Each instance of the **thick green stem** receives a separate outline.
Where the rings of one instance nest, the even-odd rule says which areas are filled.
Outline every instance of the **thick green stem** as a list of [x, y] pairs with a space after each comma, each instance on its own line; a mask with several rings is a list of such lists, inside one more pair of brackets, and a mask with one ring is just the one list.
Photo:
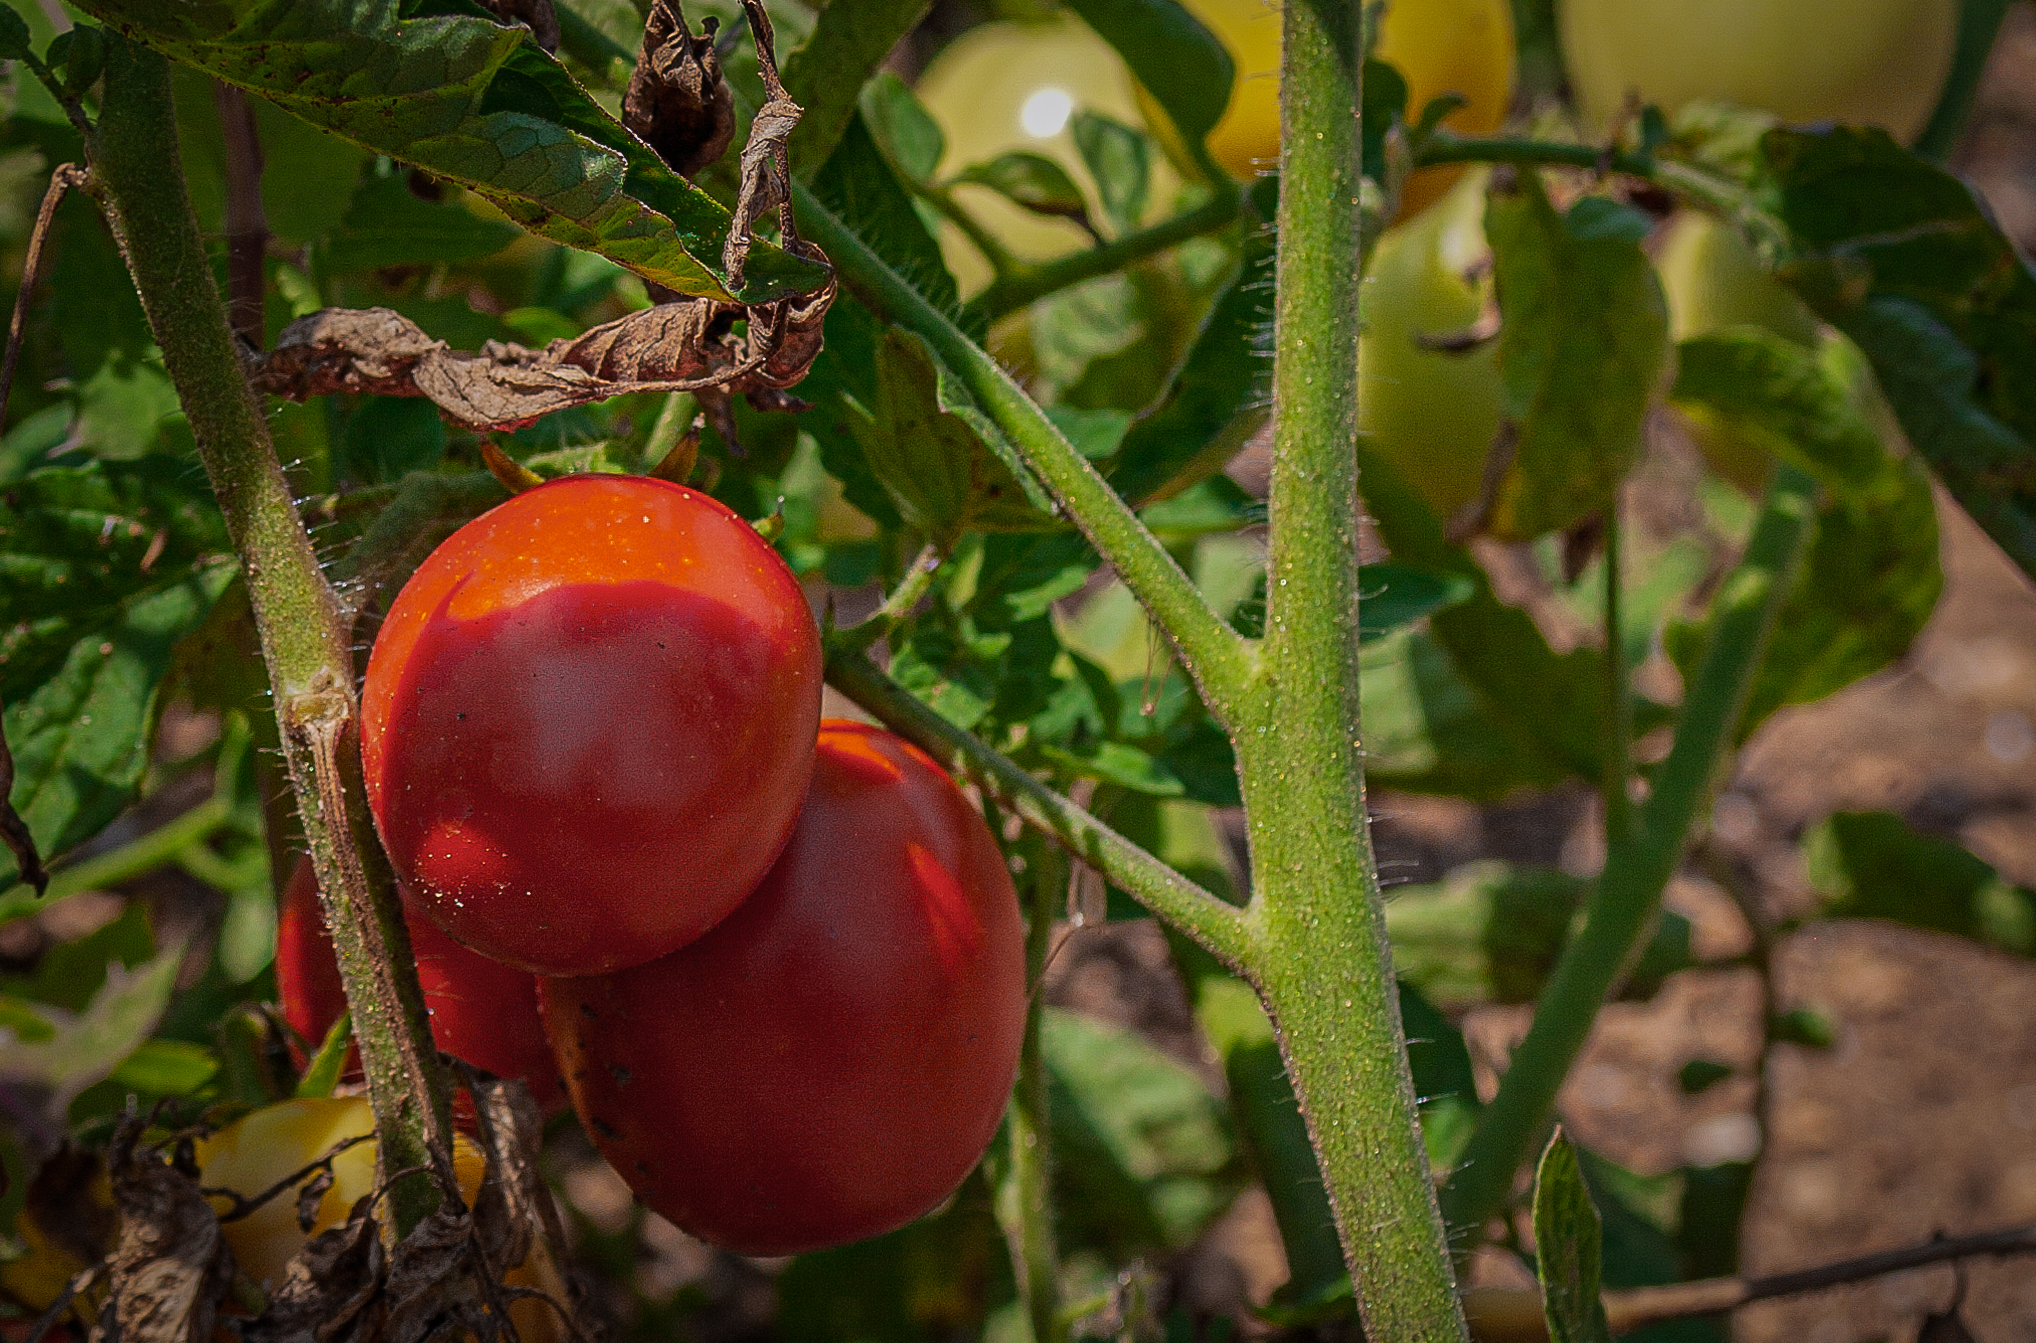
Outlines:
[[836, 648], [828, 651], [827, 682], [953, 772], [966, 774], [1029, 824], [1042, 831], [1165, 920], [1187, 933], [1228, 965], [1240, 967], [1246, 954], [1245, 912], [1218, 898], [1130, 841], [966, 731], [957, 728], [884, 673], [860, 651]]
[[1963, 0], [1953, 63], [1931, 117], [1913, 147], [1921, 157], [1941, 161], [1950, 156], [1976, 100], [1991, 50], [2010, 6], [2009, 0]]
[[1237, 219], [1244, 199], [1240, 190], [1225, 177], [1210, 200], [1192, 210], [1094, 247], [1043, 263], [1016, 263], [1000, 271], [996, 280], [966, 305], [968, 312], [992, 322], [1043, 297], [1095, 277], [1109, 273], [1195, 238], [1221, 229]]
[[1036, 1343], [1059, 1343], [1068, 1336], [1062, 1317], [1052, 1191], [1052, 1158], [1048, 1076], [1042, 1044], [1044, 1005], [1042, 981], [1052, 937], [1055, 912], [1067, 891], [1068, 865], [1064, 855], [1052, 845], [1040, 844], [1034, 849], [1029, 892], [1026, 981], [1031, 994], [1017, 1082], [1006, 1118], [1007, 1151], [996, 1197], [996, 1211], [1012, 1255], [1014, 1273]]
[[1337, 0], [1294, 0], [1283, 9], [1282, 143], [1274, 394], [1277, 419], [1269, 500], [1266, 633], [1250, 708], [1239, 723], [1236, 744], [1252, 848], [1254, 951], [1246, 970], [1276, 1025], [1297, 1101], [1308, 1122], [1369, 1340], [1462, 1340], [1466, 1334], [1417, 1116], [1366, 816], [1359, 720], [1359, 500], [1355, 465], [1360, 234], [1359, 6]]
[[794, 198], [802, 232], [827, 252], [845, 284], [874, 311], [925, 339], [1018, 450], [1077, 525], [1166, 632], [1179, 659], [1217, 720], [1229, 726], [1253, 661], [1253, 647], [1221, 619], [1168, 552], [1036, 404], [991, 357], [921, 295], [803, 187], [794, 182]]
[[1662, 892], [1676, 869], [1732, 739], [1774, 626], [1814, 531], [1816, 484], [1795, 466], [1779, 464], [1743, 559], [1715, 598], [1712, 637], [1691, 686], [1670, 753], [1653, 775], [1652, 792], [1636, 814], [1627, 843], [1610, 848], [1581, 929], [1571, 938], [1540, 997], [1529, 1033], [1515, 1050], [1494, 1101], [1480, 1113], [1478, 1125], [1441, 1196], [1451, 1226], [1471, 1236], [1506, 1204], [1519, 1165], [1530, 1155], [1570, 1066], [1587, 1038], [1602, 1002], [1627, 968], [1658, 913]]
[[[104, 110], [89, 151], [99, 190], [199, 449], [248, 583], [283, 736], [283, 746], [353, 1012], [377, 1122], [383, 1170], [435, 1167], [448, 1160], [449, 1113], [444, 1079], [430, 1036], [401, 909], [368, 813], [361, 782], [349, 630], [292, 503], [259, 406], [243, 372], [181, 174], [167, 64], [160, 56], [108, 32]], [[431, 1179], [405, 1179], [390, 1196], [399, 1235], [438, 1207], [440, 1186]]]

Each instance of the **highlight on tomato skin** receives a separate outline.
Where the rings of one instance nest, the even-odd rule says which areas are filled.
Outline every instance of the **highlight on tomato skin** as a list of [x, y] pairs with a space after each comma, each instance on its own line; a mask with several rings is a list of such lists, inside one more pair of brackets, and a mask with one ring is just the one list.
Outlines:
[[[523, 1080], [546, 1115], [561, 1112], [566, 1104], [565, 1092], [538, 1013], [535, 976], [489, 959], [453, 941], [405, 900], [405, 915], [434, 1040], [440, 1050], [500, 1077]], [[347, 1006], [334, 946], [323, 916], [315, 873], [308, 858], [300, 858], [288, 884], [278, 922], [277, 984], [285, 1019], [315, 1049]], [[360, 1077], [357, 1050], [349, 1057], [349, 1077]], [[461, 1091], [459, 1105], [471, 1105]]]
[[936, 1206], [966, 1178], [996, 1133], [1014, 1080], [1025, 1021], [1024, 930], [1010, 876], [995, 838], [963, 792], [926, 755], [881, 729], [833, 719], [821, 724], [812, 788], [790, 844], [751, 899], [708, 935], [664, 959], [613, 975], [539, 980], [545, 1020], [583, 1125], [605, 1156], [646, 1205], [703, 1240], [749, 1254], [791, 1254], [862, 1239], [900, 1227]]
[[372, 650], [362, 702], [363, 756], [369, 800], [394, 866], [423, 912], [458, 941], [500, 962], [548, 974], [600, 973], [646, 962], [681, 947], [727, 915], [756, 886], [788, 836], [809, 778], [823, 676], [817, 627], [796, 577], [747, 522], [708, 496], [653, 478], [589, 474], [563, 477], [518, 495], [457, 531], [426, 560], [393, 603]]

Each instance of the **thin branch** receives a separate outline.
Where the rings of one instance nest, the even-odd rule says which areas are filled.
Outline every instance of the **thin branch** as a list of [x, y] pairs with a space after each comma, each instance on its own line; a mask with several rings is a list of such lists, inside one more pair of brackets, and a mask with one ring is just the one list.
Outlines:
[[808, 236], [829, 254], [843, 282], [879, 314], [924, 338], [967, 387], [983, 411], [1011, 441], [1061, 505], [1168, 636], [1216, 721], [1232, 726], [1255, 659], [1251, 644], [1229, 627], [1145, 525], [1002, 367], [896, 272], [801, 184], [793, 183], [793, 195]]
[[[1647, 1324], [1724, 1313], [1755, 1302], [1829, 1289], [1899, 1272], [1972, 1258], [2036, 1253], [2036, 1225], [2022, 1225], [1955, 1237], [1944, 1237], [1808, 1269], [1756, 1278], [1737, 1276], [1604, 1292], [1603, 1301], [1612, 1332], [1623, 1333]], [[1475, 1290], [1465, 1297], [1476, 1336], [1497, 1343], [1535, 1343], [1548, 1337], [1541, 1314], [1539, 1290], [1532, 1288]]]
[[1032, 850], [1026, 952], [1029, 995], [1026, 1027], [1018, 1078], [1007, 1117], [1003, 1172], [996, 1191], [996, 1215], [1007, 1242], [1022, 1302], [1031, 1325], [1033, 1343], [1062, 1343], [1069, 1334], [1062, 1313], [1052, 1185], [1052, 1133], [1049, 1102], [1049, 1078], [1042, 1043], [1044, 1005], [1043, 976], [1048, 963], [1055, 910], [1067, 896], [1070, 865], [1063, 853], [1042, 843]]
[[1244, 910], [1225, 902], [1148, 853], [966, 731], [954, 726], [875, 666], [864, 653], [831, 650], [827, 665], [827, 682], [953, 772], [965, 774], [1028, 823], [1050, 837], [1235, 969], [1249, 950], [1250, 935]]
[[53, 171], [29, 237], [21, 282], [10, 323], [4, 361], [0, 363], [0, 426], [4, 426], [6, 410], [19, 357], [28, 313], [40, 270], [42, 253], [55, 211], [69, 189], [85, 185], [90, 178], [87, 170], [73, 164], [63, 164]]
[[1632, 812], [1629, 788], [1634, 717], [1629, 675], [1625, 657], [1622, 579], [1622, 538], [1617, 491], [1605, 515], [1601, 563], [1603, 567], [1603, 628], [1605, 643], [1604, 669], [1606, 681], [1607, 746], [1601, 787], [1607, 848], [1628, 842]]
[[1621, 149], [1509, 136], [1465, 136], [1438, 128], [1418, 152], [1416, 166], [1467, 163], [1505, 163], [1523, 166], [1562, 167], [1601, 174], [1616, 173], [1645, 180], [1729, 215], [1738, 215], [1751, 204], [1746, 190], [1723, 176], [1690, 165]]
[[856, 625], [834, 633], [831, 646], [840, 653], [861, 653], [886, 636], [908, 616], [925, 594], [944, 557], [938, 545], [929, 542], [913, 560], [904, 576], [878, 609]]
[[1661, 895], [1683, 854], [1690, 831], [1708, 800], [1719, 761], [1727, 751], [1778, 616], [1814, 531], [1816, 484], [1804, 471], [1784, 463], [1776, 471], [1741, 563], [1717, 593], [1711, 639], [1690, 689], [1671, 751], [1653, 776], [1653, 791], [1635, 817], [1629, 842], [1609, 849], [1580, 930], [1570, 939], [1544, 989], [1527, 1036], [1515, 1050], [1493, 1103], [1483, 1109], [1459, 1164], [1441, 1193], [1450, 1226], [1462, 1237], [1472, 1237], [1507, 1202], [1517, 1172], [1541, 1131], [1558, 1089], [1586, 1039], [1606, 995], [1625, 972], [1641, 938], [1657, 916]]
[[1930, 119], [1912, 147], [1919, 156], [1941, 162], [1950, 156], [1976, 101], [1990, 54], [2010, 6], [2009, 0], [1962, 0], [1958, 35], [1951, 68]]

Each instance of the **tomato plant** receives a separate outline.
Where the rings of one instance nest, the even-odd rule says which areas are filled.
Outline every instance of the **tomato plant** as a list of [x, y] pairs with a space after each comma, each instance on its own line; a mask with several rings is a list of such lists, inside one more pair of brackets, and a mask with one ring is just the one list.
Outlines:
[[[2036, 738], [2008, 667], [2016, 589], [1996, 584], [1980, 618], [1954, 588], [2002, 559], [2036, 574], [2036, 288], [2017, 211], [1992, 212], [1952, 170], [2027, 158], [1996, 67], [1982, 136], [1958, 145], [2004, 1], [1893, 5], [1711, 6], [1691, 33], [1664, 7], [1457, 0], [1188, 7], [1170, 0], [925, 5], [877, 1], [612, 2], [1, 0], [0, 255], [29, 259], [0, 439], [0, 826], [18, 881], [0, 905], [0, 1286], [0, 1332], [103, 1260], [71, 1318], [161, 1310], [144, 1332], [199, 1339], [237, 1311], [249, 1337], [459, 1312], [483, 1284], [471, 1261], [416, 1286], [448, 1245], [551, 1243], [549, 1180], [593, 1294], [627, 1339], [1189, 1338], [1259, 1330], [1462, 1343], [1465, 1257], [1550, 1287], [1481, 1287], [1474, 1310], [1583, 1340], [1684, 1303], [1963, 1257], [2004, 1240], [1946, 1211], [1941, 1241], [1846, 1214], [1859, 1246], [1778, 1233], [1770, 1191], [1795, 1187], [1802, 1080], [1873, 1053], [1876, 1025], [1798, 971], [1849, 937], [1991, 960], [1897, 1014], [1912, 1025], [2036, 948], [2036, 876], [1998, 837]], [[383, 1185], [357, 1259], [259, 1298], [178, 1258], [210, 1235], [181, 1144], [243, 1112], [240, 1152], [300, 1167], [329, 1129], [275, 1103], [310, 1090], [271, 1015], [277, 988], [308, 1034], [348, 1001]], [[442, 1042], [546, 1086], [526, 1007], [536, 973], [577, 1113], [488, 1150], [516, 1166], [468, 1221], [430, 1172], [460, 1152]], [[1714, 1057], [1622, 1063], [1633, 1094], [1693, 1097], [1664, 1135], [1571, 1083], [1608, 1000], [1662, 989], [1648, 1020], [1729, 994]], [[1910, 703], [1946, 689], [1925, 806], [1844, 787], [1894, 777]], [[331, 951], [275, 895], [303, 851], [326, 892]], [[1225, 1248], [1274, 1238], [1289, 1281], [1238, 1295]], [[683, 1238], [648, 1208], [739, 1249], [797, 1252], [767, 1271]], [[819, 721], [822, 679], [883, 729]], [[411, 891], [419, 958], [384, 954]], [[1451, 90], [1468, 101], [1438, 128], [1413, 119]], [[1493, 1012], [1513, 1044], [1474, 1070]]]
[[[541, 1107], [549, 1111], [565, 1105], [564, 1091], [539, 1018], [535, 976], [484, 956], [457, 943], [406, 901], [406, 922], [437, 1048], [500, 1077], [524, 1080]], [[284, 893], [278, 917], [276, 961], [277, 988], [286, 1021], [315, 1049], [347, 1006], [332, 940], [319, 904], [315, 872], [307, 859], [299, 859]]]
[[990, 1145], [1010, 1091], [1025, 1017], [1023, 931], [1010, 877], [997, 842], [962, 792], [918, 749], [867, 724], [830, 720], [821, 725], [812, 786], [789, 845], [755, 894], [714, 931], [676, 954], [620, 974], [543, 980], [540, 996], [575, 1106], [600, 1149], [646, 1204], [700, 1237], [749, 1254], [787, 1254], [864, 1238], [904, 1225], [948, 1196]]
[[394, 864], [426, 915], [472, 949], [519, 968], [554, 974], [592, 973], [652, 960], [699, 936], [749, 895], [789, 833], [808, 777], [821, 688], [819, 642], [798, 581], [748, 524], [715, 500], [659, 480], [578, 477], [546, 484], [506, 502], [455, 533], [423, 563], [392, 605], [374, 644], [363, 694], [362, 750], [371, 805]]

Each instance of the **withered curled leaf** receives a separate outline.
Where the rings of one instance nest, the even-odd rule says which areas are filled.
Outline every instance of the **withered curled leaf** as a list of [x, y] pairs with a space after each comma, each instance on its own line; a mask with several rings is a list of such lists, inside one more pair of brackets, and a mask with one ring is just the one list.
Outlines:
[[702, 35], [694, 36], [675, 0], [653, 0], [638, 60], [623, 101], [623, 124], [653, 149], [675, 171], [689, 179], [722, 157], [732, 140], [735, 126], [732, 94], [723, 77], [716, 47], [717, 19], [704, 19]]
[[193, 1179], [138, 1145], [148, 1120], [132, 1114], [118, 1126], [108, 1152], [110, 1183], [121, 1226], [109, 1266], [109, 1295], [94, 1332], [95, 1338], [118, 1339], [122, 1343], [210, 1343], [218, 1316], [219, 1303], [233, 1274], [233, 1256], [223, 1237], [217, 1216]]
[[739, 287], [754, 234], [754, 224], [767, 211], [776, 208], [785, 250], [824, 262], [825, 255], [799, 239], [792, 217], [787, 142], [803, 113], [782, 84], [775, 59], [773, 28], [760, 0], [743, 0], [754, 42], [767, 99], [754, 118], [740, 158], [739, 192], [732, 225], [724, 245], [722, 263], [733, 287]]
[[267, 1310], [242, 1328], [243, 1343], [365, 1343], [375, 1337], [380, 1317], [379, 1300], [385, 1265], [378, 1225], [370, 1215], [371, 1199], [364, 1198], [356, 1205], [347, 1221], [310, 1239], [289, 1262], [282, 1282], [271, 1291]]

